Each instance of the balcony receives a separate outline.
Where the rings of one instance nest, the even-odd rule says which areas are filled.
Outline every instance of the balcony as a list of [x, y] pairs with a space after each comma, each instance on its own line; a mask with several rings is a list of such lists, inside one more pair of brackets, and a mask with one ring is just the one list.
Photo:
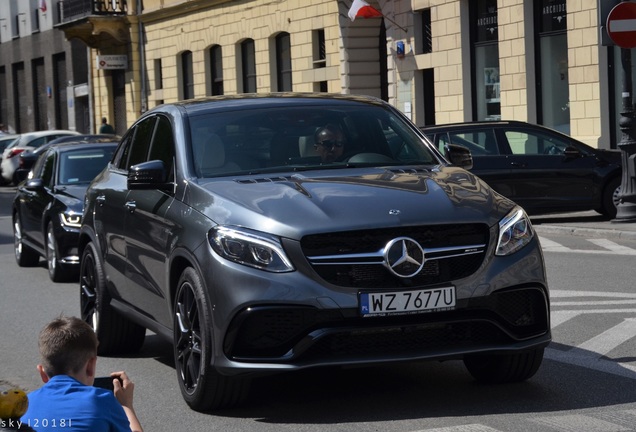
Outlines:
[[60, 22], [56, 27], [64, 32], [67, 39], [78, 38], [91, 48], [101, 49], [116, 46], [126, 45], [130, 41], [127, 0], [64, 0], [60, 2], [61, 7]]

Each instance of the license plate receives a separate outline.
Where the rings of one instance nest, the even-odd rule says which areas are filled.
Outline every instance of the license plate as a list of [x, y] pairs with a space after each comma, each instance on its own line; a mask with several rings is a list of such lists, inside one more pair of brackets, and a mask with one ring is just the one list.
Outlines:
[[360, 293], [360, 312], [363, 316], [395, 314], [403, 314], [451, 309], [456, 305], [455, 286], [438, 288], [422, 290], [390, 292], [368, 293]]

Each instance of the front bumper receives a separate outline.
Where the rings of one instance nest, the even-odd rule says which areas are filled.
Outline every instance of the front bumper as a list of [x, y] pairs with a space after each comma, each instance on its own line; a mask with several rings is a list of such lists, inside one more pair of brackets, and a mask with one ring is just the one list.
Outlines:
[[523, 287], [494, 293], [489, 296], [462, 300], [455, 311], [433, 312], [413, 315], [360, 318], [356, 310], [324, 310], [308, 307], [286, 306], [264, 306], [248, 308], [237, 315], [230, 325], [224, 345], [225, 356], [232, 362], [279, 364], [285, 368], [300, 368], [318, 365], [383, 362], [387, 361], [461, 357], [468, 353], [491, 351], [512, 351], [547, 345], [550, 340], [548, 301], [545, 289], [541, 287]]

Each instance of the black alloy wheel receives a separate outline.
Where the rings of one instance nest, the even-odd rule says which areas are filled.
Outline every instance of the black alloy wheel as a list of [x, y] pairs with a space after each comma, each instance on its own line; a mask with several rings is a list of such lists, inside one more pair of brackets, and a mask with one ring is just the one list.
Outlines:
[[21, 225], [19, 216], [16, 212], [13, 217], [14, 243], [14, 253], [17, 264], [21, 267], [32, 267], [37, 265], [39, 261], [39, 254], [34, 250], [23, 243], [23, 236], [22, 225]]
[[201, 279], [196, 271], [192, 268], [187, 268], [183, 273], [179, 281], [175, 299], [174, 316], [174, 352], [177, 375], [180, 388], [184, 399], [193, 410], [200, 411], [207, 411], [212, 409], [225, 408], [236, 405], [245, 399], [249, 390], [249, 381], [242, 377], [230, 377], [219, 374], [210, 363], [213, 349], [212, 338], [212, 322], [208, 300], [204, 292]]
[[49, 222], [47, 227], [46, 238], [46, 257], [49, 276], [53, 282], [62, 282], [70, 279], [71, 272], [60, 263], [58, 257], [58, 250], [57, 243], [54, 232], [53, 223]]
[[138, 351], [141, 347], [145, 338], [145, 328], [134, 323], [114, 310], [110, 304], [110, 297], [107, 291], [105, 274], [95, 246], [92, 242], [87, 244], [82, 254], [80, 269], [80, 304], [81, 318], [91, 326], [95, 332], [99, 341], [98, 350], [99, 355], [130, 353]]

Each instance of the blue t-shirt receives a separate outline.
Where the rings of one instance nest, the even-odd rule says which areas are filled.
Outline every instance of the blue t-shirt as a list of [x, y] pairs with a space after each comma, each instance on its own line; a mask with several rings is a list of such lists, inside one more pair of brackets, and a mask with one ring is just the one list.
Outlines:
[[28, 394], [29, 403], [27, 413], [20, 419], [23, 423], [38, 432], [69, 432], [82, 431], [99, 432], [122, 431], [130, 432], [130, 425], [123, 408], [110, 390], [85, 385], [73, 378], [65, 375], [58, 375], [51, 378], [43, 387]]

